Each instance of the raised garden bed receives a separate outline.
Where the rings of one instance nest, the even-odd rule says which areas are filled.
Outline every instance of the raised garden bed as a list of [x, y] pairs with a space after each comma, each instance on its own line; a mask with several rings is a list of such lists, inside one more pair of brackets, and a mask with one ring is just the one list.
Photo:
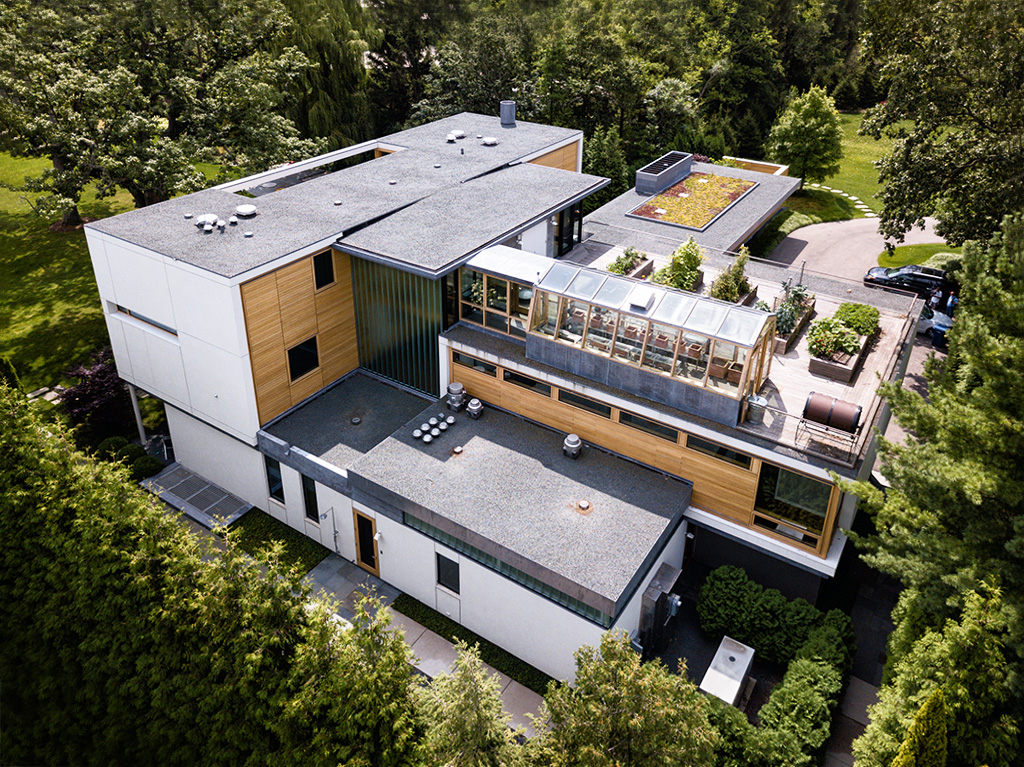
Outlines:
[[645, 259], [638, 264], [631, 270], [627, 272], [626, 276], [637, 279], [645, 279], [653, 273], [654, 263], [653, 259]]
[[751, 291], [741, 296], [736, 302], [738, 305], [747, 307], [752, 306], [757, 302], [757, 288], [755, 284], [751, 289]]
[[818, 375], [845, 383], [851, 382], [856, 375], [863, 360], [867, 353], [872, 337], [861, 335], [859, 339], [859, 351], [855, 354], [838, 354], [831, 361], [812, 356], [809, 361], [809, 372]]
[[629, 215], [659, 221], [678, 226], [703, 230], [718, 216], [757, 185], [756, 182], [704, 173], [695, 172], [634, 209]]
[[814, 315], [815, 307], [815, 300], [812, 298], [805, 308], [792, 332], [786, 336], [776, 335], [774, 346], [773, 353], [777, 355], [784, 355], [792, 350], [803, 331], [807, 326]]

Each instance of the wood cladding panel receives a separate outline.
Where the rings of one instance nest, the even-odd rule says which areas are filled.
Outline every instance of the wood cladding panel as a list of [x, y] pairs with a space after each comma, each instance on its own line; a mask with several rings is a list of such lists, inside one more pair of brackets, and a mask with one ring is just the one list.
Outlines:
[[578, 142], [575, 142], [540, 156], [529, 161], [530, 163], [576, 172], [580, 169], [577, 167], [578, 149]]
[[658, 469], [693, 482], [693, 504], [743, 525], [750, 525], [757, 487], [759, 462], [755, 460], [749, 470], [693, 450], [610, 419], [599, 416], [461, 365], [451, 362], [451, 380], [461, 381], [470, 395], [561, 431], [576, 433], [584, 440], [627, 456]]
[[[311, 256], [240, 285], [259, 419], [262, 425], [358, 366], [350, 261], [346, 254], [334, 253], [335, 282], [319, 291], [315, 289]], [[286, 350], [316, 335], [320, 366], [294, 382], [290, 380]]]

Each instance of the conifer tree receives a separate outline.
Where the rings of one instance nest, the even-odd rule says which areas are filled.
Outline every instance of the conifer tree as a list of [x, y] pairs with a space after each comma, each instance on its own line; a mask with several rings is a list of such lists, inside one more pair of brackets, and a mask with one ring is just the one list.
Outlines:
[[945, 699], [940, 687], [930, 695], [916, 715], [891, 767], [945, 767], [947, 760], [947, 736]]

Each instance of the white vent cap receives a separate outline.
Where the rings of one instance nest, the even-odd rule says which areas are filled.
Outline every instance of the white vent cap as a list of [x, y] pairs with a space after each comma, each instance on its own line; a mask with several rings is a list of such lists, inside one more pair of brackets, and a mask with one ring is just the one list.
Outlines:
[[243, 218], [254, 217], [257, 213], [257, 209], [255, 205], [249, 204], [243, 204], [236, 207], [235, 212], [236, 215]]
[[497, 138], [491, 136], [487, 136], [482, 139], [482, 144], [486, 146], [497, 146], [498, 142]]

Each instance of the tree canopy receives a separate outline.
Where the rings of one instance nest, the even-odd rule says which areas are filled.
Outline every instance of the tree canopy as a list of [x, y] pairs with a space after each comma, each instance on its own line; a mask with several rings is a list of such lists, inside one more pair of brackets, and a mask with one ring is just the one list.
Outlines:
[[888, 99], [870, 111], [861, 130], [872, 135], [896, 137], [893, 149], [879, 164], [883, 206], [879, 226], [885, 235], [899, 239], [914, 225], [921, 225], [926, 216], [935, 216], [939, 223], [935, 231], [956, 246], [969, 239], [986, 239], [997, 231], [1004, 215], [1024, 209], [1024, 177], [1019, 171], [1024, 162], [1024, 108], [1019, 95], [1024, 78], [1024, 6], [1014, 0], [871, 0], [865, 3], [868, 53], [883, 63], [882, 77], [888, 84]]
[[[910, 433], [903, 444], [881, 443], [882, 472], [892, 485], [884, 494], [864, 484], [852, 486], [874, 518], [878, 534], [861, 541], [867, 563], [901, 580], [906, 587], [896, 617], [896, 630], [890, 641], [894, 713], [875, 729], [888, 733], [887, 740], [871, 735], [872, 750], [881, 755], [865, 764], [889, 764], [910, 718], [930, 688], [925, 681], [936, 678], [923, 659], [963, 681], [964, 691], [945, 689], [950, 716], [960, 722], [974, 722], [971, 739], [950, 729], [950, 762], [1006, 764], [1007, 743], [1013, 743], [1012, 753], [1021, 753], [1020, 733], [1004, 723], [1024, 720], [1024, 476], [1019, 471], [1024, 458], [1024, 346], [1024, 215], [1006, 217], [1001, 230], [986, 243], [967, 243], [960, 272], [961, 298], [946, 360], [927, 364], [928, 399], [895, 385], [882, 386], [898, 422]], [[955, 641], [971, 641], [960, 650], [965, 655], [954, 655]]]
[[772, 127], [768, 142], [768, 156], [775, 161], [789, 165], [791, 174], [802, 178], [808, 182], [821, 182], [838, 172], [843, 154], [842, 145], [842, 132], [834, 102], [821, 87], [814, 86], [807, 93], [792, 100], [783, 113]]

